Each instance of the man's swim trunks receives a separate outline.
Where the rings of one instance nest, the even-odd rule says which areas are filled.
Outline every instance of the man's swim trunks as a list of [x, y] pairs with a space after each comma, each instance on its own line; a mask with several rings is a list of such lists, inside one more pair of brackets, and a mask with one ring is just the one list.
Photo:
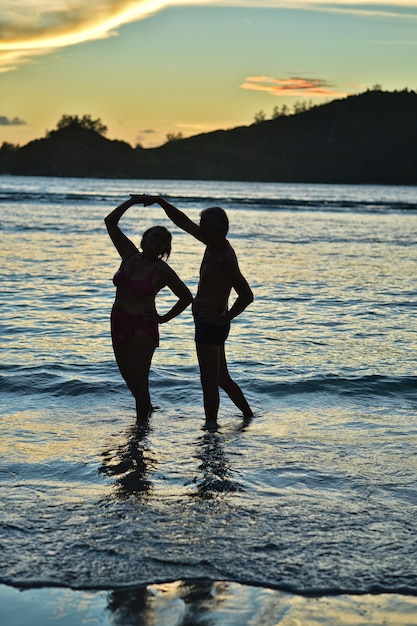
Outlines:
[[[230, 322], [220, 326], [201, 319], [201, 315], [204, 311], [198, 311], [193, 313], [195, 325], [195, 342], [201, 344], [219, 345], [219, 346], [224, 344], [229, 334], [230, 328]], [[223, 311], [218, 311], [219, 313], [223, 313]]]

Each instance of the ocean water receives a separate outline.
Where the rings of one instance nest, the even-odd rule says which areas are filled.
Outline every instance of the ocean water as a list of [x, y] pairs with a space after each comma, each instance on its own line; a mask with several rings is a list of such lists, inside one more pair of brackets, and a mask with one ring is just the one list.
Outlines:
[[[417, 362], [417, 187], [233, 183], [200, 181], [108, 180], [1, 176], [0, 181], [1, 278], [0, 449], [0, 577], [3, 615], [9, 624], [19, 624], [16, 606], [32, 615], [33, 623], [45, 624], [46, 605], [54, 612], [54, 623], [85, 623], [74, 617], [74, 602], [85, 620], [98, 602], [101, 624], [285, 624], [388, 623], [381, 599], [395, 598], [397, 612], [392, 624], [417, 624]], [[216, 204], [229, 211], [231, 240], [256, 299], [233, 324], [227, 347], [229, 367], [254, 409], [255, 418], [245, 422], [227, 398], [222, 396], [218, 432], [203, 431], [204, 417], [190, 310], [161, 327], [161, 345], [155, 354], [151, 375], [151, 396], [156, 408], [148, 428], [136, 428], [133, 401], [114, 362], [109, 331], [109, 315], [114, 296], [112, 277], [120, 261], [104, 227], [103, 217], [130, 193], [159, 193], [197, 220], [200, 209]], [[195, 294], [203, 246], [171, 224], [159, 207], [133, 207], [120, 224], [139, 245], [142, 231], [154, 224], [164, 224], [173, 232], [172, 266]], [[53, 588], [58, 596], [37, 597], [37, 618], [28, 594]], [[160, 312], [172, 305], [172, 294], [164, 290], [156, 298]], [[351, 604], [364, 597], [380, 599], [365, 610]], [[347, 622], [346, 601], [356, 617]], [[307, 598], [315, 598], [314, 607], [302, 608]], [[80, 590], [76, 602], [69, 590]]]

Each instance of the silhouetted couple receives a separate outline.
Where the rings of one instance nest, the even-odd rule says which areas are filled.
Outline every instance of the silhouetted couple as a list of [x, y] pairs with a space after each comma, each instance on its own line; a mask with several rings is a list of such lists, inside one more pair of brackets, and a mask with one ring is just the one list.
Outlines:
[[[120, 267], [112, 280], [117, 289], [111, 315], [111, 329], [114, 352], [121, 373], [136, 401], [137, 420], [147, 420], [152, 409], [149, 391], [149, 372], [154, 350], [159, 344], [158, 326], [180, 314], [191, 302], [195, 325], [195, 340], [205, 407], [206, 427], [216, 426], [219, 406], [219, 388], [223, 389], [246, 418], [251, 417], [253, 413], [241, 389], [229, 374], [225, 354], [225, 342], [229, 333], [231, 321], [246, 309], [253, 300], [253, 293], [240, 270], [235, 252], [226, 237], [229, 225], [227, 213], [221, 207], [211, 207], [201, 211], [199, 224], [194, 223], [181, 211], [159, 196], [133, 195], [110, 213], [105, 219], [107, 230], [122, 259]], [[134, 244], [120, 229], [119, 221], [128, 208], [141, 203], [144, 207], [157, 203], [178, 227], [189, 233], [206, 246], [200, 269], [200, 277], [196, 296], [193, 300], [190, 290], [167, 263], [171, 249], [171, 233], [163, 226], [155, 226], [144, 232], [139, 250]], [[165, 315], [158, 315], [155, 305], [155, 295], [166, 285], [179, 299]], [[228, 302], [232, 287], [238, 296], [229, 310]]]

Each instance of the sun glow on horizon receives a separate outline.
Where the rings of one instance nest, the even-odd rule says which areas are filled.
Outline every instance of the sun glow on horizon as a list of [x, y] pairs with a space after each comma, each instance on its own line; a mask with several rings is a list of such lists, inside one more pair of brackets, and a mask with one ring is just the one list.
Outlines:
[[299, 100], [323, 103], [380, 85], [384, 90], [415, 89], [417, 0], [392, 1], [382, 0], [89, 0], [1, 0], [0, 25], [0, 73], [2, 100], [0, 111], [0, 142], [21, 145], [44, 136], [63, 115], [89, 115], [102, 120], [108, 128], [108, 137], [144, 147], [156, 147], [165, 143], [168, 136], [188, 136], [251, 124], [258, 110], [273, 116], [277, 105], [291, 109]]

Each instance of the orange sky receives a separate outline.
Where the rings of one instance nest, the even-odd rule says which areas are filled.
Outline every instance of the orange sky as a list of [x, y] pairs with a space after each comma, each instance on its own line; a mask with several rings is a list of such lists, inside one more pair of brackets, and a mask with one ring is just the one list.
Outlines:
[[252, 123], [256, 113], [262, 109], [268, 118], [275, 106], [293, 105], [295, 101], [306, 100], [318, 103], [360, 92], [377, 84], [388, 90], [408, 88], [417, 90], [417, 1], [385, 2], [351, 0], [326, 2], [280, 0], [176, 1], [170, 0], [71, 0], [2, 0], [0, 51], [0, 140], [22, 145], [52, 129], [63, 114], [88, 115], [100, 119], [109, 128], [107, 136], [146, 146], [159, 145], [165, 141], [167, 133], [181, 133], [186, 136], [210, 130]]

